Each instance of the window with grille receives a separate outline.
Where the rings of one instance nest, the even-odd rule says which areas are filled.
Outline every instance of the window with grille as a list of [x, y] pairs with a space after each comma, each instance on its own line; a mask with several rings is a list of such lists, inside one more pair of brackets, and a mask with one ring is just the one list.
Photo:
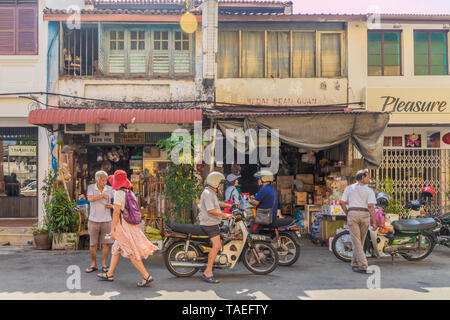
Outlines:
[[38, 0], [5, 0], [0, 2], [0, 55], [34, 55], [38, 54]]
[[[63, 24], [62, 29], [62, 53], [60, 61], [61, 61], [61, 76], [91, 76], [101, 74], [99, 66], [98, 49], [98, 25], [92, 25], [82, 24], [80, 29], [72, 29]], [[118, 44], [114, 43], [114, 47]]]

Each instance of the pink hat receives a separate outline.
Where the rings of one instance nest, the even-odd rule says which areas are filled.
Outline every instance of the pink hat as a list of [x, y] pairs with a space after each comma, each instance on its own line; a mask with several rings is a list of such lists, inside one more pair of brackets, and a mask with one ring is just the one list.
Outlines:
[[121, 189], [122, 188], [130, 189], [132, 185], [130, 181], [128, 180], [126, 172], [122, 170], [116, 170], [114, 174], [115, 175], [110, 175], [108, 178], [108, 182], [112, 185], [112, 189], [117, 190]]

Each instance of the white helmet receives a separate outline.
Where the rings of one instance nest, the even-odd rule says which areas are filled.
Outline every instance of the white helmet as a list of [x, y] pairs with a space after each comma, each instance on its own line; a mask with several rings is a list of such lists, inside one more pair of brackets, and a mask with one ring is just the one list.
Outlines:
[[218, 188], [221, 183], [225, 180], [225, 176], [222, 173], [214, 171], [214, 172], [209, 173], [206, 179], [206, 184], [214, 188]]
[[255, 174], [255, 177], [259, 179], [261, 179], [262, 182], [273, 182], [274, 180], [274, 175], [270, 170], [266, 169], [263, 169], [261, 170]]

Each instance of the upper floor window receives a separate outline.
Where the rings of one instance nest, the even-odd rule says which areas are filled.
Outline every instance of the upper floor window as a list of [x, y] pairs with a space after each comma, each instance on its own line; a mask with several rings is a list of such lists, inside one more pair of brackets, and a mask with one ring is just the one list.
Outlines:
[[192, 54], [191, 50], [193, 40], [191, 36], [180, 31], [169, 28], [166, 29], [158, 27], [136, 26], [128, 27], [106, 27], [106, 33], [110, 46], [105, 58], [105, 66], [106, 74], [114, 75], [167, 77], [178, 76], [188, 76], [192, 75]]
[[38, 52], [38, 0], [8, 0], [0, 2], [0, 55], [36, 55]]
[[414, 57], [415, 75], [448, 75], [448, 54], [447, 31], [414, 31]]
[[368, 76], [401, 76], [401, 33], [396, 31], [370, 31], [368, 34]]
[[80, 29], [70, 29], [63, 23], [63, 49], [60, 61], [62, 60], [61, 75], [80, 76], [95, 76], [100, 75], [138, 77], [165, 77], [192, 76], [193, 72], [193, 37], [173, 28], [155, 27], [136, 25], [103, 25], [99, 29], [98, 25], [82, 24]]
[[343, 43], [343, 31], [248, 31], [240, 30], [238, 31], [219, 31], [218, 50], [218, 78], [291, 78], [326, 77], [339, 77], [344, 75]]

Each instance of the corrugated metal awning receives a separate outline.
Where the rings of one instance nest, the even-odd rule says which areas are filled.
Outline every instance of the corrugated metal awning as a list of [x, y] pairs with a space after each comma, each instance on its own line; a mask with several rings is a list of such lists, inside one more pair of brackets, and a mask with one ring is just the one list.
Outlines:
[[28, 123], [37, 125], [60, 124], [145, 124], [169, 124], [192, 123], [195, 121], [202, 121], [202, 109], [45, 109], [43, 110], [34, 110], [29, 112]]

